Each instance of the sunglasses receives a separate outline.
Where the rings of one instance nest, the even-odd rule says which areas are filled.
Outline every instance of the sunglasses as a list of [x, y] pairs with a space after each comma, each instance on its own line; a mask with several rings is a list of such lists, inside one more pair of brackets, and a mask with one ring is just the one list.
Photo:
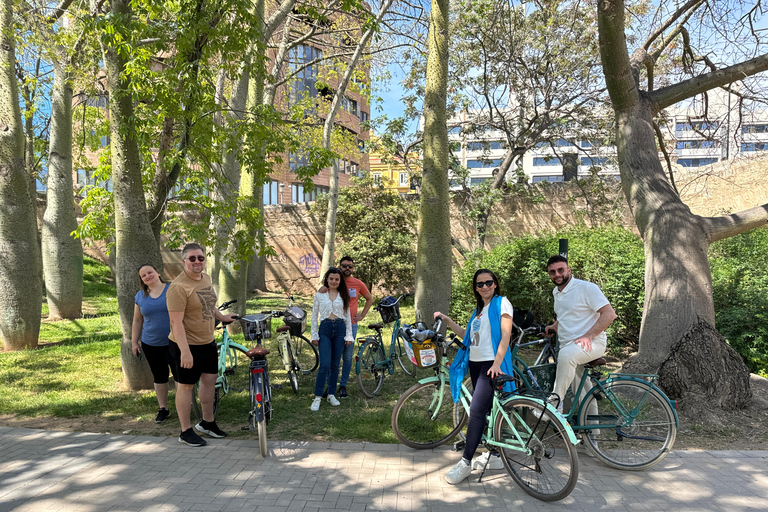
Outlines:
[[205, 260], [205, 256], [197, 256], [193, 255], [187, 257], [187, 260], [194, 263], [195, 261], [204, 262]]
[[476, 288], [480, 289], [484, 287], [488, 287], [489, 288], [495, 284], [496, 283], [492, 280], [486, 280], [488, 281], [476, 282], [475, 284]]
[[350, 264], [341, 264], [340, 267], [342, 268], [349, 269], [353, 269], [354, 267], [354, 265]]

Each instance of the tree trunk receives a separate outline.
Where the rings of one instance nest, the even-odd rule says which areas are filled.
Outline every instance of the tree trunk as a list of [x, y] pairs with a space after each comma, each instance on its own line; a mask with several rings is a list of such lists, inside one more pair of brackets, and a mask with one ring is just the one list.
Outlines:
[[4, 350], [17, 350], [37, 347], [40, 326], [42, 297], [40, 252], [35, 207], [31, 197], [28, 178], [25, 165], [24, 139], [15, 70], [15, 46], [13, 24], [12, 0], [3, 0], [0, 16], [0, 130], [0, 252], [3, 268], [0, 274], [0, 309], [3, 313], [0, 317], [0, 337]]
[[80, 239], [74, 237], [70, 234], [77, 228], [72, 175], [72, 87], [70, 79], [65, 69], [65, 63], [54, 62], [54, 80], [51, 102], [51, 116], [47, 189], [47, 202], [42, 225], [42, 257], [49, 314], [49, 319], [74, 319], [82, 316], [83, 277], [83, 252]]
[[432, 0], [431, 5], [426, 84], [424, 102], [424, 157], [420, 211], [420, 224], [417, 250], [415, 303], [417, 319], [431, 323], [435, 311], [447, 311], [450, 303], [451, 291], [451, 265], [452, 261], [449, 207], [448, 157], [450, 153], [448, 141], [446, 110], [449, 36], [448, 31], [449, 0]]
[[[694, 412], [727, 403], [729, 408], [746, 406], [751, 398], [747, 368], [741, 359], [714, 329], [715, 320], [711, 278], [707, 255], [709, 244], [726, 233], [735, 234], [739, 228], [723, 228], [731, 219], [706, 219], [692, 214], [669, 182], [658, 157], [653, 121], [653, 116], [659, 108], [651, 93], [639, 90], [636, 70], [641, 64], [629, 58], [624, 31], [624, 2], [599, 1], [598, 13], [601, 56], [607, 86], [615, 113], [617, 150], [622, 186], [645, 246], [645, 299], [638, 353], [625, 364], [623, 370], [632, 373], [661, 373], [660, 383], [668, 393]], [[748, 229], [755, 220], [746, 215], [740, 222], [742, 231]]]
[[[126, 60], [116, 48], [104, 45], [102, 47], [107, 77], [107, 87], [109, 94], [109, 105], [113, 191], [115, 211], [116, 263], [116, 279], [119, 311], [123, 335], [121, 347], [121, 359], [126, 386], [131, 389], [152, 389], [153, 379], [146, 362], [133, 357], [131, 350], [131, 333], [134, 305], [134, 296], [141, 286], [137, 270], [142, 263], [151, 263], [161, 269], [162, 262], [159, 247], [151, 228], [142, 184], [141, 163], [134, 121], [134, 110], [130, 92], [132, 88], [129, 77], [125, 71]], [[116, 19], [124, 20], [133, 16], [129, 0], [111, 0], [111, 14]], [[124, 24], [113, 26], [116, 32], [124, 31]], [[123, 40], [130, 41], [130, 34], [122, 33]]]

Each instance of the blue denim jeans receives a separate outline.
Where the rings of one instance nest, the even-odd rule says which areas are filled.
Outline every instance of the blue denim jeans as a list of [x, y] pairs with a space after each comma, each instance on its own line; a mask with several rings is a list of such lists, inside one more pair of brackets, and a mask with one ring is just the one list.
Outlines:
[[[339, 385], [346, 387], [348, 382], [349, 376], [351, 372], [355, 344], [354, 342], [344, 348], [342, 357], [343, 361], [342, 368], [341, 377]], [[352, 324], [353, 339], [356, 339], [358, 328], [358, 324]]]
[[315, 396], [322, 396], [323, 392], [326, 387], [326, 382], [330, 394], [335, 394], [339, 371], [339, 364], [345, 344], [344, 338], [346, 331], [345, 320], [337, 318], [338, 319], [326, 319], [321, 322], [318, 330], [319, 338], [318, 348], [319, 354], [319, 367], [316, 379], [315, 388]]

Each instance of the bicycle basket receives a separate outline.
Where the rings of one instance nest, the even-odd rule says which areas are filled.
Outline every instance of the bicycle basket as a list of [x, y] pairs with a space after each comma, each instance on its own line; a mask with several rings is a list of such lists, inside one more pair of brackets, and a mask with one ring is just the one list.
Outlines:
[[424, 338], [418, 335], [426, 333], [426, 331], [415, 331], [410, 327], [406, 325], [400, 328], [400, 334], [403, 339], [406, 352], [412, 363], [421, 368], [431, 368], [437, 366], [439, 362], [438, 351], [438, 347], [431, 337], [421, 340], [416, 338]]
[[307, 316], [306, 311], [297, 306], [293, 306], [285, 310], [284, 317], [284, 323], [289, 327], [291, 336], [301, 336], [306, 331], [307, 323]]
[[246, 341], [255, 341], [259, 337], [262, 339], [267, 339], [271, 337], [271, 316], [262, 314], [243, 315], [239, 320]]
[[[532, 384], [535, 388], [538, 383], [538, 387], [543, 391], [550, 394], [553, 391], [556, 373], [556, 363], [548, 363], [529, 367], [530, 372], [535, 380]], [[528, 375], [529, 379], [531, 375]]]
[[383, 323], [390, 323], [395, 321], [400, 318], [399, 306], [397, 302], [397, 299], [391, 296], [384, 297], [378, 304], [377, 309], [381, 316]]

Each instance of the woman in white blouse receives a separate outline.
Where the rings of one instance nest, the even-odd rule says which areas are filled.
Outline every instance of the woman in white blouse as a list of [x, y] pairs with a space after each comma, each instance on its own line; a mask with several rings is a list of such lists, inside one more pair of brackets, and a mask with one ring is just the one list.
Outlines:
[[[340, 269], [333, 267], [328, 269], [323, 279], [323, 284], [328, 291], [324, 293], [317, 293], [314, 298], [311, 327], [311, 342], [318, 347], [320, 361], [315, 386], [315, 397], [311, 406], [311, 411], [318, 411], [320, 406], [324, 389], [335, 390], [337, 383], [339, 371], [339, 363], [345, 346], [354, 342], [349, 307], [349, 292]], [[329, 403], [333, 406], [341, 405], [334, 394], [329, 394], [327, 398]]]

